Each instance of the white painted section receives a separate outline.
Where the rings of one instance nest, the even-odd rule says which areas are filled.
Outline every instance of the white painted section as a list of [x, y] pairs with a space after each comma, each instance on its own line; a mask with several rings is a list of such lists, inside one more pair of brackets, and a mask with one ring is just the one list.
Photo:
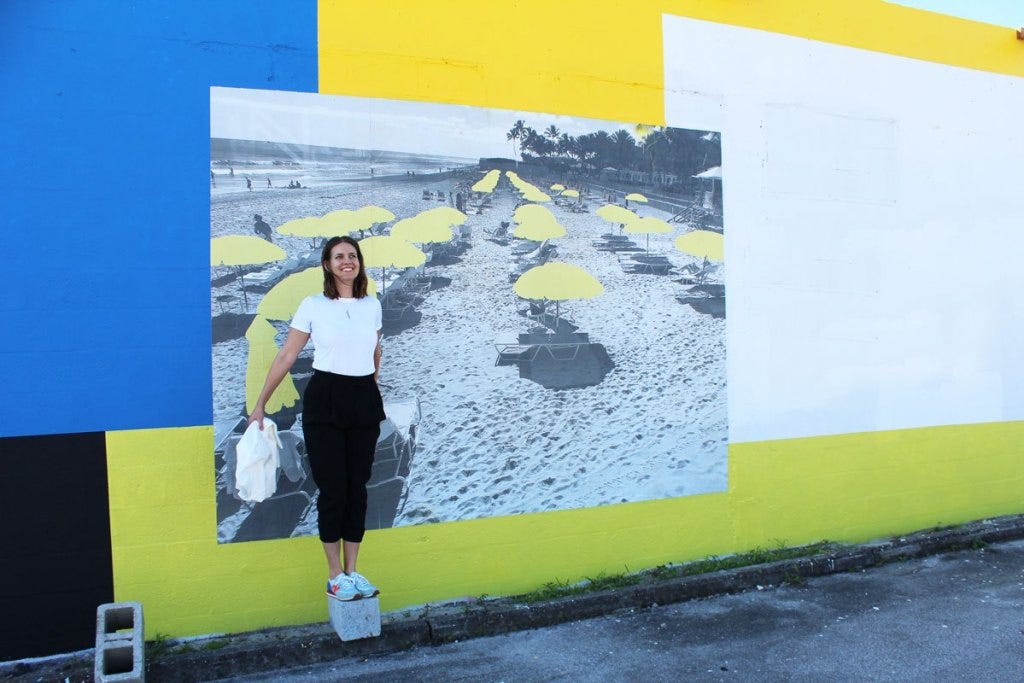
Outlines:
[[743, 28], [669, 16], [664, 17], [666, 116], [668, 125], [722, 131], [727, 267], [728, 375], [730, 441], [737, 442], [927, 426], [1024, 419], [1024, 207], [1024, 79], [940, 65]]

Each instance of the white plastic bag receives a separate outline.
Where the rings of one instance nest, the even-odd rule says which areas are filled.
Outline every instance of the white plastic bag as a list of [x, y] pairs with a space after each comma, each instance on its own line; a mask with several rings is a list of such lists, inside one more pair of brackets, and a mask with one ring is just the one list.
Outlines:
[[277, 471], [279, 466], [281, 442], [278, 436], [276, 424], [272, 420], [264, 418], [262, 431], [256, 421], [250, 424], [236, 445], [236, 474], [235, 481], [239, 497], [246, 502], [261, 502], [276, 493]]

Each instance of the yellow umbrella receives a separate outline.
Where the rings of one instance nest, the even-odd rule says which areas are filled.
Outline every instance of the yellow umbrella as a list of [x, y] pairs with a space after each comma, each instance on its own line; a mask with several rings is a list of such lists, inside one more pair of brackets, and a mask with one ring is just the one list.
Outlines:
[[319, 216], [312, 216], [292, 220], [285, 223], [277, 228], [278, 232], [285, 235], [316, 238], [317, 237], [329, 237], [334, 235], [329, 226]]
[[390, 236], [372, 236], [359, 241], [360, 249], [364, 258], [364, 262], [367, 267], [380, 267], [383, 272], [382, 281], [386, 291], [386, 269], [390, 267], [400, 268], [415, 267], [423, 264], [426, 259], [425, 253], [412, 244], [398, 237]]
[[339, 209], [326, 214], [321, 218], [322, 228], [326, 234], [319, 235], [325, 237], [337, 235], [344, 235], [358, 230], [362, 230], [369, 226], [370, 222], [367, 216], [361, 215], [355, 211], [350, 209]]
[[422, 218], [439, 224], [443, 224], [449, 227], [463, 224], [467, 219], [466, 214], [452, 207], [446, 206], [441, 206], [418, 213], [415, 218], [418, 219]]
[[560, 193], [562, 194], [560, 195], [572, 198], [578, 198], [580, 193], [576, 190], [570, 189], [566, 189]]
[[471, 190], [475, 192], [481, 192], [488, 193], [493, 191], [500, 177], [501, 172], [498, 170], [492, 170], [487, 172], [484, 177], [472, 186]]
[[531, 185], [527, 190], [523, 192], [523, 199], [532, 202], [546, 202], [551, 201], [551, 197]]
[[401, 220], [391, 228], [391, 236], [418, 244], [447, 242], [453, 238], [452, 228], [447, 224], [443, 216], [436, 214], [432, 216], [425, 216], [421, 215]]
[[553, 191], [562, 191], [566, 189], [564, 185], [557, 183], [551, 185], [549, 189]]
[[597, 209], [596, 214], [609, 222], [624, 225], [639, 219], [639, 216], [633, 212], [621, 206], [611, 204], [607, 204]]
[[629, 201], [634, 201], [644, 203], [648, 202], [648, 199], [643, 195], [639, 193], [630, 193], [625, 196], [625, 199]]
[[[306, 297], [323, 291], [323, 270], [321, 266], [315, 266], [288, 276], [279, 282], [263, 297], [256, 310], [257, 314], [267, 319], [278, 320], [291, 320], [302, 300]], [[368, 294], [372, 295], [376, 294], [376, 283], [372, 278], [368, 278]]]
[[539, 222], [540, 223], [528, 222], [516, 226], [512, 234], [518, 238], [536, 241], [541, 241], [566, 236], [566, 231], [564, 227], [557, 223]]
[[355, 213], [365, 220], [369, 227], [379, 223], [386, 223], [394, 220], [395, 216], [392, 212], [385, 208], [374, 205], [369, 205], [358, 208]]
[[394, 236], [372, 236], [359, 241], [360, 249], [363, 254], [366, 267], [396, 267], [401, 268], [421, 266], [426, 261], [426, 255], [419, 249], [407, 241]]
[[522, 179], [514, 172], [506, 170], [506, 174], [515, 188], [521, 192], [524, 199], [528, 201], [539, 202], [545, 202], [550, 201], [551, 197], [542, 192], [534, 185]]
[[542, 223], [557, 224], [558, 222], [554, 214], [547, 208], [541, 205], [535, 204], [525, 204], [514, 210], [513, 219], [516, 223]]
[[247, 311], [248, 306], [243, 273], [240, 266], [267, 263], [284, 259], [286, 255], [285, 251], [279, 247], [261, 238], [250, 236], [230, 235], [211, 239], [211, 266], [227, 265], [237, 266], [244, 305]]
[[252, 236], [230, 235], [211, 239], [211, 266], [226, 265], [240, 266], [267, 263], [285, 258], [286, 254], [283, 249], [261, 238]]
[[323, 290], [323, 268], [318, 265], [290, 275], [283, 279], [267, 292], [257, 307], [256, 313], [266, 319], [283, 320], [290, 320], [303, 298]]
[[604, 291], [603, 285], [585, 270], [573, 265], [557, 262], [552, 262], [532, 268], [519, 277], [513, 287], [516, 295], [528, 299], [556, 301], [556, 311], [555, 328], [557, 331], [559, 312], [559, 301], [571, 299], [588, 299], [601, 295]]
[[647, 249], [649, 252], [649, 240], [650, 234], [663, 234], [672, 232], [672, 226], [665, 221], [661, 219], [653, 217], [643, 217], [626, 224], [625, 232], [632, 234], [647, 234]]
[[[264, 318], [256, 316], [245, 334], [248, 344], [248, 355], [246, 375], [246, 409], [248, 413], [252, 412], [271, 366], [279, 350], [275, 341], [276, 329]], [[286, 375], [268, 400], [264, 410], [267, 415], [272, 414], [284, 408], [294, 406], [299, 397], [290, 374]]]
[[723, 235], [716, 232], [704, 230], [695, 230], [679, 236], [675, 241], [675, 247], [679, 250], [698, 258], [705, 258], [720, 262], [724, 261], [724, 242]]

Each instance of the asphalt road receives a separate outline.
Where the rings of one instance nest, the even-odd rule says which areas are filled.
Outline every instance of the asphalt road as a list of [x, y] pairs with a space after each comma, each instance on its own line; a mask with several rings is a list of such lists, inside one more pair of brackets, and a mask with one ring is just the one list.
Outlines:
[[244, 676], [236, 681], [585, 681], [1003, 681], [1024, 682], [1024, 540], [896, 563], [864, 571], [814, 578], [801, 585], [767, 586], [744, 593], [614, 614], [605, 617], [363, 659], [351, 658], [314, 666]]

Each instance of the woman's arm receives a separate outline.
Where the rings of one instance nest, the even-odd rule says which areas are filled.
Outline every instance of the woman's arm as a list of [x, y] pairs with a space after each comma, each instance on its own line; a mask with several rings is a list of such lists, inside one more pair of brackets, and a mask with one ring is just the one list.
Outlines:
[[311, 334], [289, 327], [289, 334], [283, 346], [276, 356], [270, 368], [266, 379], [249, 419], [249, 424], [257, 420], [261, 430], [263, 427], [264, 409], [267, 402], [285, 376], [290, 370], [301, 351], [305, 346]]
[[377, 382], [379, 378], [379, 372], [382, 352], [381, 343], [381, 339], [382, 335], [381, 331], [378, 331], [377, 336], [377, 343], [374, 352], [374, 364], [375, 368], [374, 377], [375, 382]]

